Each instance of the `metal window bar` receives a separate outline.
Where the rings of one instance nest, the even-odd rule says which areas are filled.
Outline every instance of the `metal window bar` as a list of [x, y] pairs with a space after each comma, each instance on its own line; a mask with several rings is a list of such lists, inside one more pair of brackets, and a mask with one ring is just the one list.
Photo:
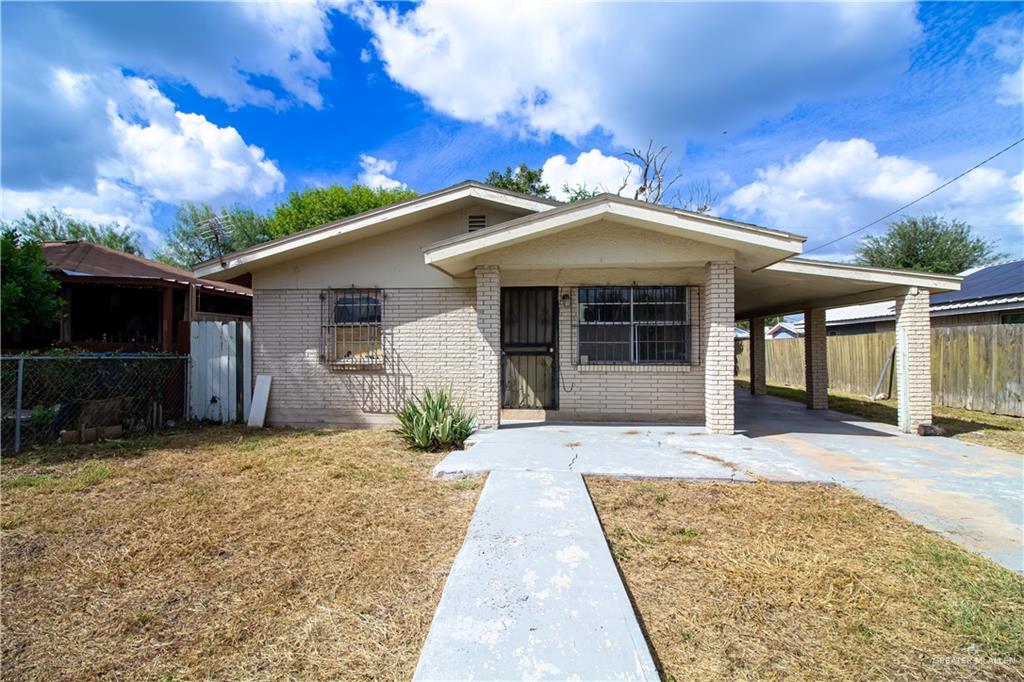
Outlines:
[[693, 364], [697, 344], [693, 332], [694, 325], [695, 301], [698, 297], [696, 287], [676, 286], [633, 286], [629, 287], [582, 287], [578, 289], [577, 340], [577, 360], [586, 355], [588, 364], [615, 364], [648, 365], [665, 364], [684, 365]]
[[383, 347], [383, 311], [385, 296], [381, 289], [354, 289], [329, 289], [322, 292], [321, 361], [328, 366], [345, 369], [377, 369], [383, 367], [384, 358]]

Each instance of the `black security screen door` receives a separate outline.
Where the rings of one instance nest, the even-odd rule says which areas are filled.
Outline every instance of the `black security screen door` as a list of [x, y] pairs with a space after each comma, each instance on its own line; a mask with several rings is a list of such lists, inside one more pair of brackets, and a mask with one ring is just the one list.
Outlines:
[[506, 408], [557, 409], [557, 289], [552, 287], [502, 288], [501, 311], [502, 370], [502, 406]]

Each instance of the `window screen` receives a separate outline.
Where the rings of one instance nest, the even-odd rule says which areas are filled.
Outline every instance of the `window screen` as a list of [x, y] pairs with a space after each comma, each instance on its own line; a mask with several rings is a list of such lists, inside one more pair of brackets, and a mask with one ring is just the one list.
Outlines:
[[321, 297], [323, 302], [322, 319], [322, 359], [328, 364], [339, 367], [374, 368], [383, 366], [382, 328], [383, 292], [378, 289], [348, 289], [344, 290], [326, 290]]
[[655, 287], [588, 287], [579, 289], [578, 342], [580, 362], [586, 364], [686, 364], [690, 362], [691, 342], [690, 307], [690, 289], [684, 286], [659, 286]]

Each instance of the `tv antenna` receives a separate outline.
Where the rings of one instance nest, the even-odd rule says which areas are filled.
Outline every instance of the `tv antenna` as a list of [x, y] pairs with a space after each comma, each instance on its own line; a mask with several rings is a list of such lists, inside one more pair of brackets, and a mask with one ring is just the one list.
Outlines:
[[223, 265], [224, 245], [235, 228], [229, 216], [225, 214], [221, 215], [214, 214], [214, 215], [198, 224], [197, 234], [203, 239], [212, 243], [218, 257]]

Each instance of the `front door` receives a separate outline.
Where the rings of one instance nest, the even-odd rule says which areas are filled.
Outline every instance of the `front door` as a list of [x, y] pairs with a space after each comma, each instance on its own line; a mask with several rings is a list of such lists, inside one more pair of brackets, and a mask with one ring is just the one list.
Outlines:
[[501, 289], [502, 397], [502, 408], [557, 409], [557, 287], [516, 287]]

